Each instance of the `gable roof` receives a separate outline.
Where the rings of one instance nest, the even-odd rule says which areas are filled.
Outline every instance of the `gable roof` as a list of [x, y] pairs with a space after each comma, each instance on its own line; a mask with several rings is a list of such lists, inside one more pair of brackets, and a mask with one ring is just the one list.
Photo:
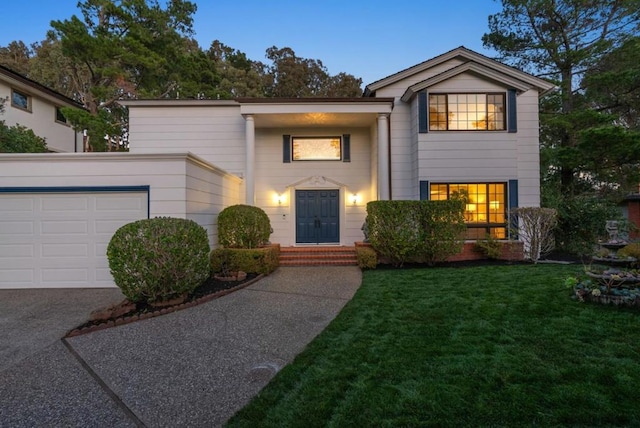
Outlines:
[[82, 105], [74, 100], [54, 90], [20, 74], [0, 64], [0, 80], [4, 81], [12, 85], [17, 87], [16, 89], [24, 90], [30, 93], [30, 95], [36, 95], [49, 101], [55, 104], [61, 104], [65, 106], [69, 106], [84, 109]]
[[[364, 97], [375, 97], [376, 91], [411, 76], [429, 69], [453, 59], [461, 59], [465, 63], [412, 86], [414, 93], [429, 86], [464, 72], [471, 71], [494, 80], [506, 83], [521, 90], [536, 88], [541, 95], [556, 87], [551, 83], [510, 66], [501, 63], [464, 47], [464, 45], [450, 51], [381, 79], [365, 86]], [[401, 99], [405, 100], [405, 95], [410, 97], [406, 92]], [[423, 85], [427, 85], [420, 89], [415, 89]], [[515, 82], [520, 82], [516, 87]], [[458, 69], [454, 73], [452, 69]], [[441, 78], [432, 81], [439, 76]]]

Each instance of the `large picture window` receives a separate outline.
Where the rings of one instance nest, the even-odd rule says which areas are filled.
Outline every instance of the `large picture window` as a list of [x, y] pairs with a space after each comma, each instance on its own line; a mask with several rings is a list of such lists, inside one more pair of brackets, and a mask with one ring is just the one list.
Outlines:
[[340, 161], [342, 157], [341, 137], [292, 137], [292, 152], [294, 161], [318, 161], [322, 160], [327, 161]]
[[484, 239], [488, 234], [497, 239], [507, 239], [507, 208], [506, 183], [474, 183], [470, 184], [432, 183], [430, 187], [430, 200], [446, 200], [452, 197], [466, 197], [465, 214], [465, 220], [467, 224], [466, 239]]
[[501, 93], [492, 94], [478, 93], [461, 93], [457, 94], [429, 94], [429, 130], [436, 131], [454, 130], [495, 131], [506, 129], [505, 104], [505, 95]]

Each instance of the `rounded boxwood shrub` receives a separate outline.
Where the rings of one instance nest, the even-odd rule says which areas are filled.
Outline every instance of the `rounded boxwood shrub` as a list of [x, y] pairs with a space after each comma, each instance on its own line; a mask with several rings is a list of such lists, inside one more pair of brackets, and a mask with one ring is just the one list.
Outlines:
[[269, 219], [266, 213], [258, 207], [246, 205], [233, 205], [222, 210], [218, 216], [218, 239], [221, 246], [228, 248], [243, 248], [247, 249], [254, 248], [267, 243], [271, 231], [271, 227]]
[[134, 302], [145, 301], [150, 302], [166, 300], [191, 292], [205, 281], [210, 274], [209, 257], [210, 248], [206, 230], [193, 221], [179, 218], [158, 217], [142, 220], [127, 224], [118, 229], [111, 239], [107, 249], [109, 265], [116, 284], [127, 298]]

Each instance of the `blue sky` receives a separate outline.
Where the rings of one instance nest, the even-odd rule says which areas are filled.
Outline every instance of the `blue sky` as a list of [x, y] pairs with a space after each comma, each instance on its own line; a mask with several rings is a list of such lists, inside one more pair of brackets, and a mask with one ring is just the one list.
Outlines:
[[[194, 1], [199, 8], [194, 18], [195, 38], [203, 48], [207, 48], [215, 38], [227, 45], [246, 53], [250, 59], [265, 61], [265, 50], [272, 46], [292, 48], [298, 56], [321, 60], [331, 74], [345, 72], [361, 78], [367, 84], [462, 45], [489, 56], [494, 54], [482, 47], [481, 37], [488, 29], [488, 16], [501, 10], [500, 0], [460, 0], [456, 1], [428, 0], [250, 0], [220, 1]], [[4, 17], [0, 34], [0, 46], [5, 46], [13, 40], [21, 40], [28, 44], [44, 39], [52, 20], [69, 18], [74, 14], [78, 15], [77, 0], [23, 0], [5, 2], [0, 8]]]

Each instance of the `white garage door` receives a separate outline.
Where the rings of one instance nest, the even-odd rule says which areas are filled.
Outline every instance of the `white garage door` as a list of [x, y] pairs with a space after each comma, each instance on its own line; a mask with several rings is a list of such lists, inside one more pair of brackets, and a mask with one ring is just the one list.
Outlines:
[[109, 191], [105, 192], [32, 193], [0, 193], [0, 288], [56, 288], [79, 287], [111, 287], [115, 286], [109, 270], [106, 254], [107, 245], [116, 230], [124, 224], [148, 217], [148, 191], [121, 192]]

